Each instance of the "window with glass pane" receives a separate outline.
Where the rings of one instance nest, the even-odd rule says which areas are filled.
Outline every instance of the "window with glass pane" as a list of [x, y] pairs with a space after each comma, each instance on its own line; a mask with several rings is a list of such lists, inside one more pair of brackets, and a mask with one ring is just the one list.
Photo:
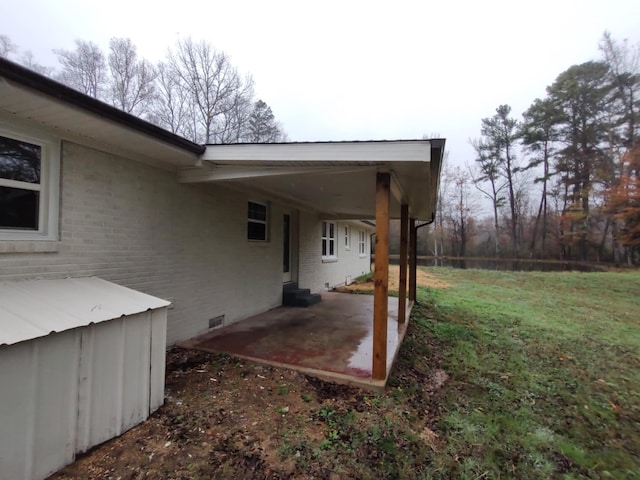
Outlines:
[[39, 230], [39, 224], [41, 192], [41, 165], [42, 155], [41, 146], [0, 135], [0, 229], [27, 230]]
[[327, 258], [332, 257], [336, 257], [336, 237], [337, 231], [335, 223], [322, 221], [322, 256]]
[[248, 223], [247, 236], [248, 240], [267, 241], [268, 225], [267, 205], [253, 202], [248, 202]]
[[359, 255], [363, 256], [366, 255], [366, 239], [365, 232], [363, 231], [359, 231], [359, 243], [358, 241], [359, 247]]

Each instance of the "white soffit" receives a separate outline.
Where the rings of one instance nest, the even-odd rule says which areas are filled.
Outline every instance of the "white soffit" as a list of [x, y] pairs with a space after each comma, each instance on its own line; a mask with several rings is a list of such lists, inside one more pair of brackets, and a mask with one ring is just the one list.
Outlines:
[[49, 133], [60, 138], [146, 163], [171, 168], [178, 168], [193, 165], [199, 156], [118, 123], [59, 100], [23, 87], [0, 77], [0, 121], [19, 122], [24, 125], [43, 129]]
[[9, 345], [54, 333], [139, 313], [149, 310], [170, 306], [170, 302], [95, 277], [47, 280], [33, 280], [0, 282], [0, 345]]
[[411, 215], [421, 219], [429, 219], [432, 213], [431, 194], [431, 142], [427, 140], [407, 140], [402, 141], [374, 141], [262, 144], [208, 145], [202, 157], [205, 162], [203, 166], [183, 170], [180, 177], [182, 182], [232, 182], [249, 190], [262, 192], [306, 209], [318, 211], [324, 218], [375, 218], [375, 196], [376, 172], [391, 172], [393, 181], [392, 188], [394, 195], [390, 207], [391, 218], [400, 218], [400, 203], [409, 203]]

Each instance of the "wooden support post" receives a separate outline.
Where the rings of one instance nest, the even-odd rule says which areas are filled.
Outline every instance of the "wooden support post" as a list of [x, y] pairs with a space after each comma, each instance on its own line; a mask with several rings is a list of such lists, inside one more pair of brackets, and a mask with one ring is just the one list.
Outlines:
[[373, 344], [372, 376], [374, 380], [385, 380], [386, 376], [387, 358], [388, 290], [389, 256], [389, 216], [390, 194], [390, 173], [378, 173], [376, 181], [376, 232], [375, 255], [374, 290]]
[[408, 216], [409, 209], [407, 204], [401, 204], [400, 246], [399, 271], [398, 314], [398, 329], [406, 322], [407, 311], [406, 307], [407, 291], [407, 278], [408, 246], [408, 225], [409, 221]]
[[414, 218], [411, 218], [409, 224], [410, 228], [409, 241], [409, 249], [410, 253], [409, 258], [409, 302], [415, 302], [416, 298], [416, 271], [417, 249], [417, 235], [416, 222]]

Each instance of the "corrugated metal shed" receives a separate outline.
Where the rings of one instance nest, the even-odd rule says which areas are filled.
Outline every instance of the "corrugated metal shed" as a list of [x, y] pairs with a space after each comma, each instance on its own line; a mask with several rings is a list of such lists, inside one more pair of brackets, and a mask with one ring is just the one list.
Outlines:
[[24, 341], [75, 328], [139, 313], [152, 309], [167, 307], [170, 302], [118, 285], [96, 277], [70, 278], [55, 280], [35, 280], [4, 282], [0, 283], [0, 345], [9, 345]]
[[97, 278], [0, 282], [0, 451], [0, 480], [41, 480], [75, 459], [75, 455], [118, 435], [144, 420], [164, 402], [164, 385], [167, 306], [169, 302]]

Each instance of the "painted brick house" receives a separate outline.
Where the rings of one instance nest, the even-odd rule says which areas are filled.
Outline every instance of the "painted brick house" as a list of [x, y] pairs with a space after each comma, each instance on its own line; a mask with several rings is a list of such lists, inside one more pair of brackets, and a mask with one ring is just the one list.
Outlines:
[[16, 416], [0, 430], [0, 478], [40, 479], [73, 460], [74, 455], [142, 421], [162, 403], [164, 390], [164, 347], [282, 305], [284, 288], [294, 283], [317, 294], [370, 271], [373, 232], [376, 254], [372, 346], [372, 380], [384, 383], [387, 377], [388, 271], [389, 219], [401, 218], [401, 256], [398, 326], [408, 318], [406, 296], [415, 300], [416, 221], [433, 218], [445, 140], [425, 140], [215, 145], [198, 145], [0, 57], [0, 301], [0, 378], [13, 389], [0, 394], [0, 413]]
[[215, 145], [198, 145], [6, 60], [0, 58], [0, 138], [2, 142], [0, 181], [0, 281], [93, 276], [172, 301], [168, 322], [167, 343], [172, 344], [207, 330], [213, 318], [229, 323], [282, 304], [282, 283], [291, 281], [317, 292], [343, 283], [370, 270], [371, 235], [376, 214], [376, 175], [382, 172], [390, 177], [390, 217], [399, 219], [401, 204], [408, 202], [411, 218], [432, 218], [444, 140]]

